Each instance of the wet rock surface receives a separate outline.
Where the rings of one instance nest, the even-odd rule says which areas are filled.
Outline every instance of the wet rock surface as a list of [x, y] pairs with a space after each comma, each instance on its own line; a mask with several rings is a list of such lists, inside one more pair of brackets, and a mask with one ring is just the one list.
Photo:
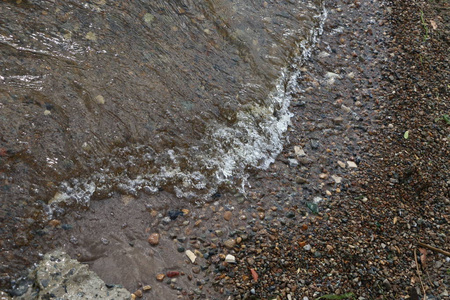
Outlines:
[[[209, 202], [196, 205], [183, 203], [165, 191], [153, 196], [142, 195], [127, 202], [119, 194], [106, 201], [94, 201], [88, 211], [72, 213], [60, 222], [54, 221], [45, 228], [47, 238], [56, 246], [63, 246], [71, 256], [89, 265], [106, 282], [120, 283], [131, 292], [152, 286], [141, 299], [315, 299], [325, 295], [354, 295], [356, 299], [423, 299], [447, 299], [450, 291], [450, 257], [417, 243], [422, 243], [449, 252], [449, 141], [450, 128], [445, 116], [450, 114], [448, 65], [448, 4], [419, 1], [380, 2], [376, 1], [327, 1], [329, 14], [324, 33], [311, 60], [304, 65], [296, 99], [292, 106], [294, 116], [284, 151], [268, 170], [252, 173], [246, 193], [219, 191]], [[146, 239], [154, 232], [159, 233], [158, 245], [151, 246]]]
[[116, 299], [130, 299], [130, 292], [118, 285], [110, 284], [105, 284], [94, 272], [90, 271], [88, 266], [70, 258], [67, 254], [59, 250], [45, 255], [40, 263], [30, 272], [30, 276], [26, 279], [22, 280], [20, 287], [16, 288], [12, 299], [18, 300], [49, 299], [55, 298], [60, 299], [107, 299], [111, 300]]

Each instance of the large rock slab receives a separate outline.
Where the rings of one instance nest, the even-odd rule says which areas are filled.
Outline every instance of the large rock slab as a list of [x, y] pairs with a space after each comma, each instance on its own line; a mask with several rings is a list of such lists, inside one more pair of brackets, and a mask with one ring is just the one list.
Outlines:
[[100, 299], [117, 300], [130, 299], [131, 295], [129, 291], [119, 286], [111, 285], [107, 285], [94, 272], [90, 271], [88, 266], [70, 258], [68, 255], [60, 250], [46, 254], [43, 259], [33, 271], [31, 271], [29, 277], [33, 281], [33, 285], [29, 287], [27, 292], [21, 296], [15, 297], [12, 299], [28, 300], [59, 299], [63, 300], [84, 299]]

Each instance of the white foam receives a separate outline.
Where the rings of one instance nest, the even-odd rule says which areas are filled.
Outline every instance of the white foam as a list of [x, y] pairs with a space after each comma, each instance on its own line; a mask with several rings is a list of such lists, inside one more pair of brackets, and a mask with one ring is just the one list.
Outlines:
[[[283, 149], [284, 135], [288, 128], [292, 115], [289, 109], [292, 91], [298, 91], [297, 82], [301, 75], [299, 70], [304, 60], [311, 56], [312, 49], [323, 29], [323, 25], [328, 12], [323, 7], [323, 12], [317, 16], [319, 25], [311, 31], [309, 41], [304, 40], [297, 45], [300, 51], [299, 55], [294, 59], [292, 65], [282, 70], [276, 84], [275, 88], [264, 105], [255, 104], [248, 109], [237, 112], [236, 116], [237, 120], [232, 126], [225, 126], [217, 122], [210, 125], [203, 144], [210, 147], [205, 150], [197, 145], [189, 149], [171, 149], [160, 155], [155, 155], [147, 153], [142, 154], [139, 146], [134, 149], [122, 149], [132, 166], [136, 160], [143, 160], [148, 167], [132, 178], [125, 172], [118, 176], [113, 167], [100, 170], [86, 179], [74, 179], [61, 185], [60, 199], [75, 201], [81, 205], [89, 205], [90, 198], [98, 190], [110, 190], [114, 188], [126, 193], [135, 194], [142, 190], [149, 192], [157, 192], [159, 187], [163, 187], [168, 184], [172, 185], [177, 196], [187, 198], [204, 199], [215, 193], [218, 187], [222, 185], [235, 185], [244, 193], [247, 184], [248, 168], [267, 169]], [[156, 172], [151, 168], [152, 164], [159, 168]], [[189, 166], [182, 165], [180, 161], [187, 161]], [[290, 36], [296, 32], [289, 32]], [[288, 70], [297, 70], [293, 72]]]

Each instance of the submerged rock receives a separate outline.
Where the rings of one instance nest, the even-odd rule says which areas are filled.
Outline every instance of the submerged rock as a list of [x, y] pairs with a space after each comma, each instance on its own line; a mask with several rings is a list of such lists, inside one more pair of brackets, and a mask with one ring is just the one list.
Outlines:
[[129, 299], [131, 295], [127, 290], [119, 286], [113, 285], [107, 285], [92, 271], [90, 271], [88, 266], [70, 258], [68, 255], [60, 250], [46, 254], [43, 259], [29, 275], [30, 280], [33, 282], [29, 287], [27, 292], [21, 296], [12, 298], [17, 299], [37, 300], [50, 298], [60, 299]]

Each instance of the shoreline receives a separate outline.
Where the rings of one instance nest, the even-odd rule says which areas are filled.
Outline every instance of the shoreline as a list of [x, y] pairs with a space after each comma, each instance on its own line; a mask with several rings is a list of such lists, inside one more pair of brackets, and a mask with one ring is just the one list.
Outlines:
[[[428, 287], [426, 294], [442, 300], [450, 289], [450, 261], [440, 254], [428, 250], [420, 277], [416, 271], [414, 253], [420, 256], [416, 242], [421, 241], [444, 250], [449, 244], [449, 183], [445, 182], [449, 170], [448, 127], [443, 120], [435, 121], [450, 111], [448, 96], [448, 78], [442, 77], [445, 73], [445, 52], [441, 47], [425, 53], [440, 63], [442, 75], [425, 72], [420, 87], [414, 88], [415, 75], [411, 71], [419, 72], [424, 65], [411, 69], [410, 58], [414, 58], [414, 45], [423, 45], [419, 12], [426, 1], [410, 3], [382, 4], [378, 2], [327, 1], [328, 17], [323, 35], [313, 56], [302, 68], [301, 88], [290, 108], [294, 115], [284, 150], [267, 170], [252, 173], [247, 195], [226, 193], [202, 207], [180, 202], [174, 196], [164, 192], [154, 196], [142, 195], [138, 198], [118, 195], [107, 201], [95, 201], [87, 212], [75, 212], [61, 220], [59, 225], [47, 226], [48, 240], [56, 247], [64, 248], [72, 257], [90, 265], [106, 283], [123, 284], [131, 293], [149, 284], [153, 290], [143, 293], [143, 299], [287, 299], [315, 299], [323, 295], [353, 293], [357, 299], [423, 299], [421, 283]], [[423, 113], [407, 95], [415, 90], [424, 91]], [[160, 283], [155, 276], [176, 270], [182, 274], [174, 280], [167, 277]], [[156, 231], [161, 237], [156, 246], [149, 246], [147, 237]], [[424, 13], [439, 26], [443, 26], [428, 5]], [[439, 88], [431, 97], [426, 96], [426, 84]], [[190, 249], [197, 257], [193, 265], [185, 254]], [[236, 263], [225, 262], [226, 255], [234, 255]], [[411, 28], [411, 32], [419, 31], [415, 36], [398, 28]], [[431, 31], [427, 33], [432, 41], [438, 33]], [[70, 229], [63, 229], [64, 224], [70, 225]], [[257, 282], [252, 270], [258, 274]]]

